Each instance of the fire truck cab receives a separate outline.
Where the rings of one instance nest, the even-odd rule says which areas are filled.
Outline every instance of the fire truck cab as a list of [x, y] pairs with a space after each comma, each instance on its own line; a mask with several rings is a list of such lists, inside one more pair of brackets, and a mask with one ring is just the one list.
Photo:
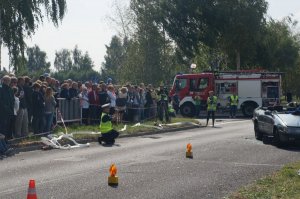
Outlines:
[[199, 95], [201, 102], [201, 109], [205, 110], [209, 91], [214, 91], [216, 96], [218, 97], [218, 108], [225, 108], [229, 106], [229, 98], [234, 91], [239, 97], [238, 109], [242, 110], [244, 116], [250, 117], [253, 113], [254, 109], [260, 106], [270, 106], [279, 103], [281, 91], [281, 77], [282, 73], [267, 72], [259, 70], [245, 70], [243, 71], [213, 72], [207, 72], [196, 74], [184, 74], [176, 75], [170, 93], [170, 98], [176, 94], [179, 96], [180, 102], [180, 111], [183, 116], [193, 117], [195, 114], [195, 97]]

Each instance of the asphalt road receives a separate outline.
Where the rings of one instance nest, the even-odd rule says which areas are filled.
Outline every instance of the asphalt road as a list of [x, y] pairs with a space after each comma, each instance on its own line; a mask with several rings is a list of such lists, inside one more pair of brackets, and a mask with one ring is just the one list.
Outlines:
[[[38, 199], [70, 199], [117, 198], [141, 199], [148, 198], [180, 199], [185, 198], [199, 198], [203, 199], [222, 198], [238, 188], [275, 171], [287, 163], [300, 160], [300, 148], [279, 149], [271, 145], [266, 145], [254, 139], [253, 126], [250, 120], [229, 120], [217, 123], [217, 128], [209, 127], [157, 135], [118, 139], [115, 147], [105, 147], [94, 144], [87, 149], [38, 151], [21, 153], [13, 157], [0, 161], [0, 199], [10, 198], [17, 199], [26, 198], [29, 179], [35, 179]], [[114, 162], [118, 168], [119, 186], [115, 188], [108, 186], [107, 181], [109, 166]], [[186, 144], [190, 142], [193, 146], [194, 159], [185, 159]]]

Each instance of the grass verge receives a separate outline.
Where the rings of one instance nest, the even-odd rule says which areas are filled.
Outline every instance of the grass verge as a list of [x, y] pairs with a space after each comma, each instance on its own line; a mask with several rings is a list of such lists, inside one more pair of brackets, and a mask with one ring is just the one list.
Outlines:
[[[87, 126], [79, 124], [73, 124], [67, 126], [67, 132], [69, 133], [73, 133], [75, 139], [94, 139], [96, 140], [99, 135], [95, 134], [89, 134], [89, 132], [99, 132], [99, 125], [91, 125]], [[135, 124], [127, 124], [127, 129], [120, 134], [124, 135], [133, 134], [137, 134], [145, 132], [150, 132], [159, 131], [158, 129], [141, 126], [133, 127], [131, 127]], [[14, 144], [21, 147], [24, 146], [39, 142], [41, 140], [39, 136], [35, 136], [31, 134], [30, 135], [30, 136], [21, 140]], [[185, 122], [193, 122], [199, 124], [199, 121], [191, 118], [183, 118], [180, 117], [176, 118], [172, 118], [172, 122], [170, 123]], [[62, 132], [65, 133], [65, 129], [61, 126], [57, 126], [54, 131], [53, 133], [57, 135], [61, 134]], [[119, 130], [123, 128], [125, 124], [121, 124], [117, 125], [114, 125], [114, 129]], [[143, 124], [150, 125], [154, 125], [154, 121], [148, 121], [143, 123]], [[164, 127], [164, 129], [173, 129], [179, 127], [177, 126], [174, 126], [170, 127]], [[185, 127], [181, 125], [180, 127]]]
[[228, 199], [300, 199], [300, 177], [298, 173], [300, 169], [300, 162], [295, 162], [297, 163], [292, 163], [285, 166], [279, 171], [271, 175], [257, 181], [253, 184], [245, 187], [228, 197]]

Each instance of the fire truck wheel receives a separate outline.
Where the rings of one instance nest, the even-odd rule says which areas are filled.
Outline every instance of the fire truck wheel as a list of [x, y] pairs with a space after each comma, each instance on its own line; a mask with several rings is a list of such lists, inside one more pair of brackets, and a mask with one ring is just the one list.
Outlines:
[[256, 104], [252, 103], [245, 103], [243, 106], [242, 111], [244, 116], [247, 117], [252, 117], [253, 115], [254, 110], [257, 106]]
[[180, 106], [180, 111], [182, 116], [183, 115], [185, 117], [194, 117], [195, 113], [195, 106], [191, 103], [184, 103], [184, 104]]

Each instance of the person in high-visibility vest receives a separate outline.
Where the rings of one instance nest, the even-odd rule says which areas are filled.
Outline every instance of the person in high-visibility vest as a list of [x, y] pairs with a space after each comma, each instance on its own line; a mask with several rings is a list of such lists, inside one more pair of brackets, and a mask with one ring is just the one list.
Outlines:
[[236, 93], [235, 90], [232, 95], [231, 95], [229, 99], [230, 101], [230, 116], [231, 118], [235, 118], [236, 117], [236, 113], [239, 100], [239, 98]]
[[113, 129], [112, 124], [112, 118], [110, 114], [109, 116], [110, 108], [110, 104], [104, 104], [102, 107], [102, 113], [101, 117], [100, 130], [101, 134], [98, 138], [99, 145], [100, 143], [101, 145], [103, 141], [106, 144], [111, 144], [111, 145], [115, 143], [115, 139], [119, 136], [119, 132]]
[[166, 123], [167, 122], [171, 121], [170, 120], [168, 112], [168, 93], [167, 88], [162, 85], [161, 84], [160, 89], [157, 94], [158, 98], [157, 102], [158, 110], [158, 118], [163, 122], [165, 116]]
[[176, 117], [176, 112], [172, 105], [173, 104], [168, 104], [168, 111], [169, 117]]
[[212, 125], [214, 128], [215, 118], [215, 114], [217, 107], [217, 98], [218, 97], [214, 96], [214, 92], [213, 91], [209, 91], [209, 96], [207, 100], [207, 121], [206, 125], [207, 127], [209, 120], [211, 114], [212, 116]]

